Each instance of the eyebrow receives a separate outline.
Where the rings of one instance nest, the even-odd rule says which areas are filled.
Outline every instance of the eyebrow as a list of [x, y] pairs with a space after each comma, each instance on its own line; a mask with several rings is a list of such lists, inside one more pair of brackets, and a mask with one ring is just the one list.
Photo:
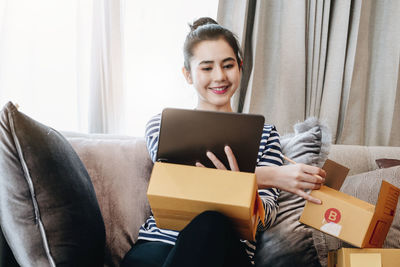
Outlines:
[[[200, 62], [199, 65], [204, 64], [210, 64], [215, 62], [211, 60], [204, 60]], [[235, 59], [231, 57], [229, 57], [224, 59], [223, 58], [222, 63], [224, 63], [228, 61], [235, 61]]]

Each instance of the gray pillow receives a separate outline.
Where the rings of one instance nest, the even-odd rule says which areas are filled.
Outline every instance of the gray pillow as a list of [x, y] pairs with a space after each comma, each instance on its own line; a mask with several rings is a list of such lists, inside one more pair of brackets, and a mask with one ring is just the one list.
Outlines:
[[[383, 179], [397, 187], [400, 187], [400, 166], [396, 166], [390, 168], [380, 169], [359, 174], [347, 177], [342, 186], [340, 191], [375, 205], [377, 201], [382, 181]], [[322, 263], [327, 264], [327, 252], [338, 249], [342, 247], [353, 247], [353, 246], [344, 242], [339, 239], [315, 230], [314, 237], [318, 241], [318, 245], [322, 253], [320, 255]], [[384, 248], [400, 248], [400, 205], [398, 204], [393, 222], [383, 245]]]
[[[262, 234], [258, 239], [256, 258], [256, 264], [260, 266], [320, 266], [318, 254], [314, 245], [311, 228], [298, 222], [298, 220], [303, 210], [305, 203], [305, 199], [288, 192], [282, 191], [278, 199], [279, 205], [279, 211], [275, 222], [273, 226]], [[297, 123], [294, 127], [294, 133], [285, 135], [281, 139], [282, 153], [296, 162], [297, 162], [321, 167], [325, 161], [329, 152], [331, 141], [331, 135], [327, 125], [312, 117], [303, 122]]]
[[91, 180], [83, 164], [67, 140], [55, 130], [35, 121], [17, 110], [12, 103], [8, 103], [0, 113], [0, 225], [6, 240], [17, 262], [23, 266], [103, 266], [104, 260], [105, 231], [103, 221]]

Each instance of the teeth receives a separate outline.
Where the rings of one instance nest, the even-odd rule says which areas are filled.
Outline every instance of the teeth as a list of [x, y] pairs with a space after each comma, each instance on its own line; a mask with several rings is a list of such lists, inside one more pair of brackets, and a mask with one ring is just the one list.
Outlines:
[[213, 88], [213, 90], [218, 91], [222, 91], [226, 89], [228, 87], [223, 87], [221, 88]]

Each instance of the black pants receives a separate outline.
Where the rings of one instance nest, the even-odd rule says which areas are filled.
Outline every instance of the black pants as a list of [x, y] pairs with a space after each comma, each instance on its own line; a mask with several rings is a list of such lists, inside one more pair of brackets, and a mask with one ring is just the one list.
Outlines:
[[138, 241], [125, 256], [120, 267], [161, 267], [200, 266], [215, 267], [236, 266], [244, 267], [251, 266], [249, 258], [245, 250], [245, 245], [240, 241], [236, 232], [235, 232], [229, 219], [220, 213], [213, 211], [206, 211], [194, 218], [179, 234], [175, 246], [161, 242], [143, 241]]

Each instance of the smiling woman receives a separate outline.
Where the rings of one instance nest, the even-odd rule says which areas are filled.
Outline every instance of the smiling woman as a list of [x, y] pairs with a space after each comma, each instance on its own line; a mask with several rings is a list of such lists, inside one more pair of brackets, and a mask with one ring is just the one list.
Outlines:
[[[190, 71], [185, 67], [183, 70], [185, 77], [188, 83], [193, 85], [196, 90], [199, 97], [198, 98], [197, 109], [232, 112], [230, 100], [239, 85], [240, 79], [240, 67], [237, 63], [236, 56], [228, 43], [223, 39], [221, 38], [217, 40], [204, 41], [196, 45], [197, 57], [192, 59], [190, 65]], [[209, 60], [210, 57], [214, 60]]]

